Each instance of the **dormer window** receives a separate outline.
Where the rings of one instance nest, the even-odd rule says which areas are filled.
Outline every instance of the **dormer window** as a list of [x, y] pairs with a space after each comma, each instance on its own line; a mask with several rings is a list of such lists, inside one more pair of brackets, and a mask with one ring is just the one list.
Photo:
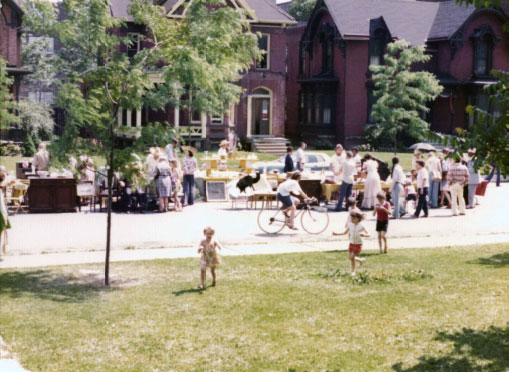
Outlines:
[[492, 68], [493, 50], [497, 38], [493, 31], [489, 25], [484, 25], [480, 28], [475, 30], [471, 38], [474, 44], [474, 55], [473, 74], [477, 77], [488, 77]]
[[383, 60], [385, 49], [387, 37], [387, 32], [383, 29], [377, 29], [372, 37], [369, 42], [369, 61], [370, 65], [378, 66], [383, 64]]
[[335, 30], [333, 26], [328, 23], [323, 23], [321, 27], [319, 35], [319, 39], [321, 44], [322, 52], [322, 69], [321, 73], [325, 75], [332, 74], [333, 70], [333, 41]]

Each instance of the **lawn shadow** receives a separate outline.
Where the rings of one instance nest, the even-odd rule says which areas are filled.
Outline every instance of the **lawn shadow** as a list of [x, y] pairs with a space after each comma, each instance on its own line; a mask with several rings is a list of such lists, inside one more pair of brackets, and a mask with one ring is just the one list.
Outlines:
[[178, 291], [174, 291], [171, 293], [177, 297], [185, 294], [189, 294], [198, 293], [196, 294], [202, 295], [203, 293], [207, 288], [202, 289], [198, 288], [191, 288], [187, 289], [183, 289]]
[[119, 288], [113, 287], [105, 287], [103, 281], [94, 276], [89, 275], [81, 277], [70, 275], [58, 275], [47, 270], [38, 270], [36, 271], [21, 272], [17, 271], [0, 273], [0, 295], [6, 294], [13, 298], [18, 298], [26, 296], [31, 296], [49, 301], [75, 303], [84, 302], [94, 298], [98, 297], [101, 292], [116, 290]]
[[492, 266], [499, 268], [501, 267], [505, 267], [509, 265], [509, 252], [505, 252], [503, 253], [494, 255], [490, 257], [483, 257], [475, 260], [467, 262], [471, 264], [476, 264]]
[[509, 327], [501, 328], [491, 326], [487, 330], [479, 331], [464, 328], [462, 331], [453, 333], [439, 332], [434, 341], [445, 342], [453, 342], [454, 350], [441, 357], [427, 356], [426, 355], [419, 357], [419, 363], [409, 368], [402, 368], [402, 363], [393, 364], [393, 370], [398, 372], [437, 371], [460, 371], [464, 372], [477, 371], [506, 371], [509, 367]]

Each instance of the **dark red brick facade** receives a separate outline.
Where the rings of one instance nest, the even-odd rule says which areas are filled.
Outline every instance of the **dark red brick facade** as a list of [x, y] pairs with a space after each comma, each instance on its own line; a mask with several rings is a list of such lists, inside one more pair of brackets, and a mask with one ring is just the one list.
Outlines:
[[13, 96], [17, 99], [19, 96], [19, 84], [22, 74], [19, 70], [21, 66], [21, 25], [23, 13], [17, 4], [12, 0], [1, 0], [0, 17], [0, 56], [6, 61], [8, 73], [11, 76], [15, 79], [12, 89]]
[[[341, 25], [336, 25], [325, 4], [319, 4], [307, 25], [297, 25], [288, 30], [288, 81], [286, 86], [287, 110], [286, 135], [293, 140], [304, 140], [311, 142], [321, 139], [348, 144], [361, 144], [365, 126], [368, 122], [368, 97], [371, 88], [369, 69], [369, 54], [370, 36], [366, 35], [344, 38], [340, 34]], [[508, 19], [502, 11], [491, 10], [475, 11], [465, 22], [456, 35], [460, 40], [457, 44], [451, 38], [427, 39], [426, 44], [427, 51], [433, 56], [432, 60], [424, 66], [415, 66], [436, 74], [445, 88], [443, 94], [430, 104], [431, 111], [428, 117], [432, 130], [451, 134], [456, 127], [463, 127], [470, 121], [465, 109], [468, 104], [479, 104], [479, 95], [483, 86], [489, 83], [489, 76], [478, 77], [474, 73], [474, 36], [483, 26], [493, 31], [494, 41], [491, 63], [494, 69], [509, 71], [509, 35], [503, 31], [503, 23]], [[329, 73], [323, 72], [323, 39], [328, 26], [333, 26], [333, 66]], [[333, 106], [330, 123], [325, 123], [325, 113], [319, 114], [326, 107], [319, 97], [329, 91], [326, 84], [332, 87]], [[299, 51], [303, 47], [306, 51], [305, 60], [301, 61]], [[310, 98], [313, 102], [302, 103]], [[318, 116], [322, 122], [316, 123]], [[452, 51], [456, 47], [454, 55]]]

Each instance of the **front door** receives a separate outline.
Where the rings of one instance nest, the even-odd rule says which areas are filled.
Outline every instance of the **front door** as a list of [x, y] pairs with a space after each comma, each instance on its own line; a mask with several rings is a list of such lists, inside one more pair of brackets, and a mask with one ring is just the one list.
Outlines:
[[251, 125], [253, 135], [270, 135], [270, 117], [271, 113], [270, 104], [270, 97], [262, 98], [254, 97], [253, 100], [252, 127]]

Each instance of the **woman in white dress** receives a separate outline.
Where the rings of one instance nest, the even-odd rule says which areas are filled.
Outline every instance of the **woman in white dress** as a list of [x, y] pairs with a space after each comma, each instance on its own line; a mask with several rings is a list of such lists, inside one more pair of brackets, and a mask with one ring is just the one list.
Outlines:
[[372, 158], [370, 154], [366, 154], [364, 157], [363, 171], [367, 173], [367, 175], [364, 187], [364, 195], [361, 207], [365, 209], [372, 209], [375, 205], [377, 201], [376, 195], [382, 191], [380, 177], [378, 173], [378, 163], [374, 160]]

